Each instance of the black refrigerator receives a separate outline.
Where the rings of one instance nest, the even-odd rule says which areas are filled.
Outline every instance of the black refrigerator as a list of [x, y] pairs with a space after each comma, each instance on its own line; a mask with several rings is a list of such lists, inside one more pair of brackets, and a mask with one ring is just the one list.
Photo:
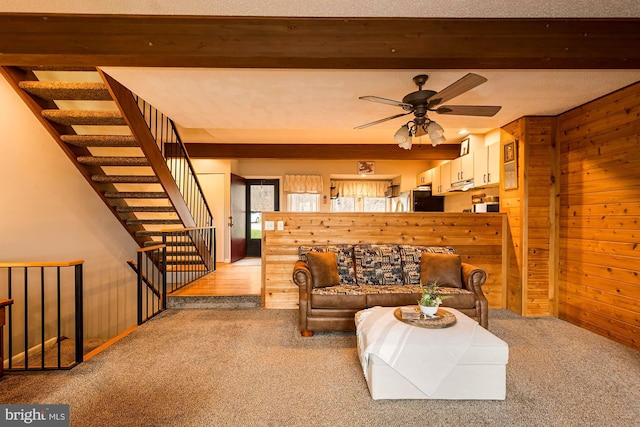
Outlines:
[[411, 211], [416, 212], [444, 212], [444, 196], [432, 196], [431, 191], [429, 190], [411, 190]]

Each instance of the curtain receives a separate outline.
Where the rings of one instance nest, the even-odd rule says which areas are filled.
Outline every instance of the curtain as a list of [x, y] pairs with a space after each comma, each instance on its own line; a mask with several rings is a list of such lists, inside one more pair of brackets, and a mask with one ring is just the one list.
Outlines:
[[308, 193], [321, 194], [323, 190], [323, 180], [321, 175], [285, 175], [284, 180], [284, 193]]
[[331, 181], [331, 190], [332, 196], [339, 197], [351, 197], [360, 198], [364, 197], [371, 198], [381, 198], [385, 197], [385, 192], [392, 182], [388, 181], [357, 180], [352, 181]]

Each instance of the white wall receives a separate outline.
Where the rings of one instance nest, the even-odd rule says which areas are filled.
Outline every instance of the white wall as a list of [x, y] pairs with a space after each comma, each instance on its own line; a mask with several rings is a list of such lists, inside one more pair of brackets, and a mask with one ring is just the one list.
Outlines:
[[230, 215], [230, 184], [231, 160], [203, 159], [192, 159], [192, 163], [208, 205], [214, 218], [214, 225], [216, 229], [216, 262], [230, 262], [230, 241], [228, 241], [229, 232], [228, 219]]
[[2, 129], [0, 167], [0, 262], [23, 261], [23, 262], [84, 260], [84, 293], [85, 337], [108, 338], [114, 336], [136, 323], [136, 277], [126, 263], [127, 258], [135, 260], [137, 245], [39, 122], [6, 81], [0, 76], [0, 129]]

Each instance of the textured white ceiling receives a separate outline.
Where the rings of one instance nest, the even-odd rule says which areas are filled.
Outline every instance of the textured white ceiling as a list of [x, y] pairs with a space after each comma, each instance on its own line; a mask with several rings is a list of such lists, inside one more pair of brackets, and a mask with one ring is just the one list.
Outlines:
[[358, 96], [373, 95], [396, 100], [417, 89], [412, 80], [414, 75], [424, 73], [430, 76], [424, 88], [439, 91], [471, 71], [486, 77], [489, 81], [452, 100], [447, 104], [500, 105], [502, 109], [495, 117], [444, 116], [430, 113], [429, 117], [444, 126], [446, 137], [453, 142], [462, 138], [456, 134], [460, 128], [467, 128], [473, 133], [484, 133], [525, 115], [555, 115], [640, 80], [640, 70], [606, 71], [598, 70], [536, 71], [522, 70], [439, 70], [431, 72], [425, 70], [279, 70], [103, 67], [104, 71], [172, 118], [183, 128], [183, 136], [187, 142], [284, 143], [393, 143], [393, 133], [413, 116], [405, 116], [361, 130], [353, 130], [355, 126], [404, 112], [398, 107], [360, 100]]

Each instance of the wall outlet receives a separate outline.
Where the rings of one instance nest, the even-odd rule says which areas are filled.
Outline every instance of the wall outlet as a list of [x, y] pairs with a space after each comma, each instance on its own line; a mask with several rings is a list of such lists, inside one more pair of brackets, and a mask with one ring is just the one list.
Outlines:
[[274, 226], [274, 221], [265, 221], [264, 225], [265, 231], [272, 231], [275, 229]]
[[284, 230], [284, 222], [282, 221], [277, 221], [277, 230], [281, 231]]

